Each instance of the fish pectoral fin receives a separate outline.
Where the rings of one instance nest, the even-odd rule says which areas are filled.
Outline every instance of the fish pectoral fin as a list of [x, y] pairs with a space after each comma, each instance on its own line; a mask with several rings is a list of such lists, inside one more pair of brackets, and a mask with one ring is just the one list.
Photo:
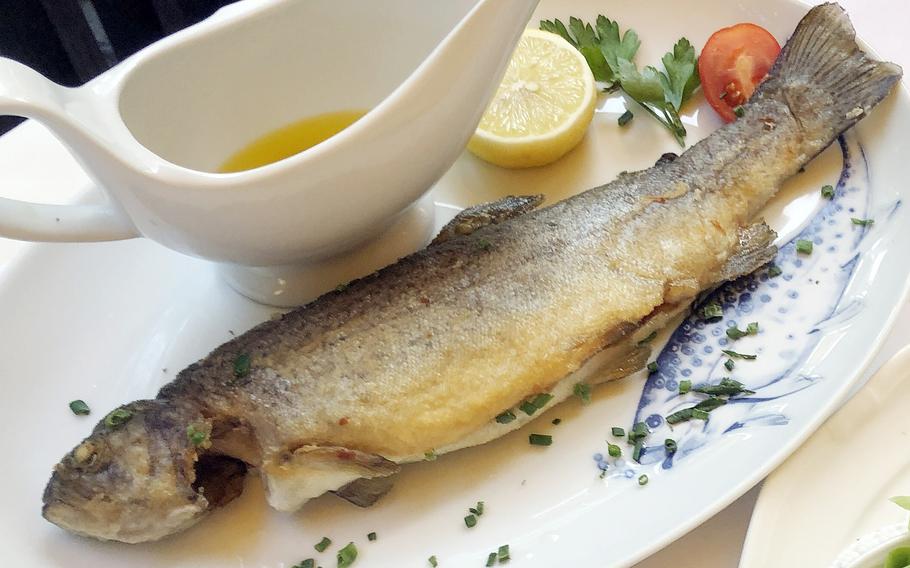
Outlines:
[[357, 479], [345, 485], [333, 493], [342, 498], [357, 506], [364, 507], [368, 507], [373, 505], [390, 491], [394, 483], [394, 475], [383, 476], [385, 477], [363, 478]]
[[497, 201], [476, 205], [463, 210], [444, 226], [432, 242], [431, 246], [447, 241], [455, 237], [470, 234], [482, 227], [492, 224], [497, 224], [521, 215], [535, 209], [545, 200], [543, 194], [524, 196], [509, 196]]
[[269, 504], [276, 509], [284, 511], [294, 511], [310, 499], [331, 491], [335, 491], [363, 478], [369, 479], [386, 477], [398, 472], [400, 468], [396, 463], [376, 455], [340, 447], [305, 445], [290, 451], [280, 452], [264, 460], [261, 472]]
[[736, 279], [752, 272], [773, 260], [777, 253], [777, 248], [773, 243], [777, 234], [762, 220], [739, 231], [739, 246], [737, 250], [727, 261], [716, 276], [716, 284]]

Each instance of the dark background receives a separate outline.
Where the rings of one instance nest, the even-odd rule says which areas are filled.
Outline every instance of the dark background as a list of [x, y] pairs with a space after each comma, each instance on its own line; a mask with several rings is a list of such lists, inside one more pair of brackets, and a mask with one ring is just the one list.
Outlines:
[[[165, 36], [206, 18], [219, 8], [236, 0], [0, 0], [0, 55], [19, 61], [39, 71], [55, 82], [68, 86], [80, 85], [147, 45]], [[21, 118], [0, 115], [0, 135], [22, 121]]]

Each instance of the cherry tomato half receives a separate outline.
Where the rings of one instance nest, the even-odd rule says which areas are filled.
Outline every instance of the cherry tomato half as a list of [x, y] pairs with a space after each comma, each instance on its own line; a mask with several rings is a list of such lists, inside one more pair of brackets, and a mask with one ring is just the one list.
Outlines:
[[709, 38], [698, 59], [698, 67], [702, 88], [707, 100], [717, 113], [727, 122], [732, 122], [736, 117], [734, 109], [746, 102], [771, 68], [781, 49], [776, 39], [765, 28], [749, 23], [743, 23], [718, 30]]

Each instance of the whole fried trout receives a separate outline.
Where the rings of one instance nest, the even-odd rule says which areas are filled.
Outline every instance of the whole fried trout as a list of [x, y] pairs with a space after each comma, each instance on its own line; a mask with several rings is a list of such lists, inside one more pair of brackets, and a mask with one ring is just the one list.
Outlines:
[[[467, 210], [457, 217], [428, 248], [234, 339], [186, 369], [154, 399], [128, 403], [109, 416], [57, 465], [44, 493], [44, 517], [80, 535], [133, 543], [152, 540], [180, 531], [239, 494], [247, 466], [258, 468], [271, 506], [289, 511], [330, 490], [363, 506], [381, 496], [401, 464], [497, 438], [532, 419], [520, 406], [550, 406], [569, 396], [578, 380], [594, 383], [628, 374], [644, 366], [649, 352], [638, 343], [691, 304], [700, 293], [771, 260], [773, 233], [755, 217], [781, 184], [878, 104], [900, 78], [900, 68], [872, 60], [857, 47], [850, 22], [839, 5], [829, 4], [813, 8], [797, 27], [771, 72], [744, 109], [744, 115], [675, 158], [667, 157], [648, 170], [621, 175], [617, 180], [540, 210], [538, 197], [513, 198]], [[596, 360], [604, 371], [580, 377], [573, 372]]]

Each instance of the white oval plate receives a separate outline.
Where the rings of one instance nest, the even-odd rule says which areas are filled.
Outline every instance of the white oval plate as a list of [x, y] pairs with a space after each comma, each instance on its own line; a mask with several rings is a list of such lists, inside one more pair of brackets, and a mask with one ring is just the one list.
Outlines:
[[[14, 566], [287, 567], [314, 555], [328, 568], [337, 547], [317, 556], [311, 546], [325, 535], [337, 543], [357, 542], [362, 566], [422, 565], [434, 554], [442, 566], [483, 566], [489, 552], [508, 542], [515, 566], [599, 565], [629, 566], [702, 522], [769, 473], [823, 421], [845, 395], [879, 345], [904, 294], [910, 263], [902, 244], [910, 241], [906, 208], [894, 204], [910, 195], [905, 139], [910, 129], [910, 103], [902, 91], [865, 120], [852, 144], [855, 180], [845, 180], [838, 202], [878, 221], [862, 235], [817, 195], [821, 184], [838, 182], [842, 156], [836, 147], [825, 152], [768, 207], [767, 216], [786, 244], [808, 227], [822, 241], [846, 235], [833, 253], [820, 244], [811, 260], [797, 267], [791, 253], [771, 302], [755, 303], [755, 313], [764, 313], [762, 334], [736, 346], [768, 355], [754, 364], [738, 363], [736, 376], [768, 397], [716, 410], [706, 430], [690, 424], [673, 432], [682, 447], [672, 468], [664, 469], [658, 434], [642, 465], [611, 463], [605, 480], [599, 479], [595, 454], [605, 452], [610, 426], [629, 426], [638, 413], [645, 419], [677, 404], [667, 386], [687, 372], [696, 381], [715, 377], [720, 353], [686, 355], [702, 328], [677, 333], [661, 357], [661, 372], [650, 378], [644, 403], [642, 374], [598, 390], [586, 408], [572, 401], [550, 411], [528, 428], [490, 444], [405, 468], [392, 492], [374, 508], [361, 510], [329, 495], [313, 501], [293, 516], [269, 511], [252, 476], [242, 497], [193, 529], [157, 544], [130, 546], [77, 539], [46, 523], [39, 515], [41, 491], [54, 463], [89, 432], [97, 417], [124, 401], [150, 397], [179, 370], [222, 342], [269, 316], [273, 310], [243, 300], [216, 278], [214, 268], [144, 241], [89, 245], [28, 245], [0, 276], [0, 370], [5, 384], [0, 409], [8, 428], [0, 436], [1, 480], [7, 490], [0, 516], [4, 561]], [[648, 167], [663, 152], [678, 150], [669, 135], [642, 113], [624, 130], [615, 125], [625, 103], [616, 96], [603, 99], [588, 135], [580, 147], [551, 167], [525, 171], [501, 170], [464, 155], [435, 189], [438, 200], [463, 205], [520, 193], [545, 192], [550, 202], [613, 179], [619, 171]], [[543, 1], [536, 18], [608, 15], [637, 30], [642, 39], [639, 64], [655, 63], [683, 32], [699, 48], [714, 29], [740, 21], [758, 22], [784, 41], [806, 9], [787, 0], [752, 3], [657, 0], [646, 3], [594, 0]], [[0, 186], [20, 184], [29, 165], [46, 172], [70, 171], [73, 162], [52, 157], [57, 147], [34, 125], [26, 125], [20, 138], [33, 140], [24, 157], [0, 170]], [[720, 124], [698, 95], [683, 113], [693, 143]], [[769, 283], [745, 281], [731, 296], [728, 322], [745, 312], [753, 283], [757, 299]], [[477, 500], [486, 501], [486, 512], [475, 529], [466, 529], [461, 519]], [[72, 416], [66, 403], [82, 397], [95, 409], [90, 419]], [[550, 448], [528, 447], [528, 432], [552, 433], [556, 442]], [[830, 308], [839, 314], [817, 331], [813, 314]], [[86, 178], [73, 175], [66, 186], [82, 187]], [[769, 373], [782, 390], [765, 390]], [[644, 488], [634, 480], [643, 472], [652, 479]], [[786, 347], [789, 333], [798, 338], [799, 349]], [[859, 257], [843, 273], [841, 259]], [[782, 306], [790, 310], [787, 318], [771, 313]], [[832, 228], [820, 222], [826, 214], [837, 222]], [[787, 350], [786, 364], [769, 364]], [[380, 534], [376, 543], [365, 540], [371, 530]], [[700, 349], [719, 343], [713, 334]]]
[[910, 407], [910, 347], [905, 347], [877, 372], [875, 376], [802, 447], [765, 481], [754, 511], [739, 568], [762, 568], [770, 566], [798, 566], [806, 568], [869, 568], [880, 564], [882, 555], [871, 554], [879, 563], [873, 563], [870, 554], [884, 543], [896, 546], [907, 539], [907, 513], [888, 500], [892, 496], [910, 494], [910, 427], [906, 418]]

